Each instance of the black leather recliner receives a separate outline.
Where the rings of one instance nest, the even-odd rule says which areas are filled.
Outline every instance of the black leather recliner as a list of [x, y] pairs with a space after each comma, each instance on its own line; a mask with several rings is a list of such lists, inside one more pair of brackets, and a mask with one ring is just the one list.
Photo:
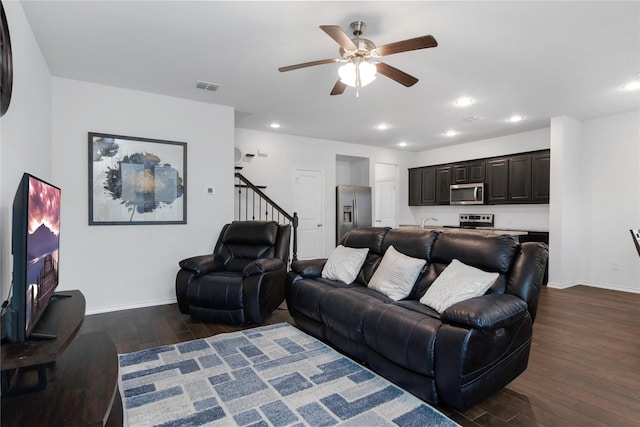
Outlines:
[[178, 262], [181, 268], [176, 277], [176, 293], [178, 305], [181, 312], [203, 321], [233, 324], [254, 323], [263, 323], [270, 314], [285, 300], [284, 285], [287, 272], [291, 229], [290, 225], [282, 225], [272, 221], [235, 221], [224, 226], [221, 232], [212, 254], [192, 257]]

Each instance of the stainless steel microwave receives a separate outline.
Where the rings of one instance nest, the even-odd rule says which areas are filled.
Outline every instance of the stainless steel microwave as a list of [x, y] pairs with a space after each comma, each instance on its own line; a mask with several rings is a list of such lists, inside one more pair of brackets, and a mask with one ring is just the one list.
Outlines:
[[485, 187], [484, 183], [471, 183], [469, 184], [455, 184], [450, 186], [450, 205], [475, 205], [484, 204]]

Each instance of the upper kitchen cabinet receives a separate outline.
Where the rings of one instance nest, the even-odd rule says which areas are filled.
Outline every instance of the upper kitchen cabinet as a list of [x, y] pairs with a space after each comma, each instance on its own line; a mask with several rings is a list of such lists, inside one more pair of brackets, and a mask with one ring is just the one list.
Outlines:
[[486, 204], [509, 203], [509, 157], [501, 157], [487, 160], [486, 165]]
[[409, 169], [409, 205], [413, 206], [428, 205], [448, 205], [450, 201], [450, 184], [485, 183], [485, 204], [512, 204], [535, 203], [540, 204], [549, 202], [550, 172], [550, 150], [545, 150], [537, 151], [462, 162]]
[[451, 181], [452, 169], [451, 165], [443, 165], [435, 168], [436, 178], [436, 204], [441, 205], [448, 205], [450, 201], [450, 189]]
[[487, 160], [486, 172], [487, 196], [486, 203], [491, 204], [549, 203], [550, 150], [544, 150], [536, 152], [512, 155]]
[[549, 203], [550, 191], [550, 151], [546, 150], [544, 151], [535, 153], [531, 155], [532, 173], [532, 203]]
[[486, 164], [485, 159], [461, 163], [457, 163], [452, 166], [452, 173], [451, 184], [457, 184], [478, 183], [485, 182], [485, 166]]
[[518, 155], [509, 158], [509, 201], [512, 203], [530, 203], [532, 199], [531, 182], [532, 182], [531, 169], [531, 155]]
[[485, 176], [486, 164], [486, 160], [479, 160], [477, 161], [473, 161], [468, 163], [469, 174], [469, 178], [468, 183], [476, 183], [485, 182], [486, 174]]
[[436, 167], [422, 167], [420, 168], [409, 169], [409, 205], [413, 206], [432, 205], [436, 204]]

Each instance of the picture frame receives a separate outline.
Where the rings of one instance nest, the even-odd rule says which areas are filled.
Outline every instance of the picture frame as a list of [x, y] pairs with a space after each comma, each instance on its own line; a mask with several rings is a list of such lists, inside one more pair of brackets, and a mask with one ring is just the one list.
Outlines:
[[88, 177], [89, 225], [140, 225], [163, 224], [187, 224], [187, 143], [155, 139], [89, 132], [88, 137]]

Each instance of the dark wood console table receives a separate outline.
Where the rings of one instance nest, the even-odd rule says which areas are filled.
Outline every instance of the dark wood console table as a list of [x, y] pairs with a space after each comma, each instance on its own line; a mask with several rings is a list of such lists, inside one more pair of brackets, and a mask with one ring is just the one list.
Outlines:
[[118, 380], [118, 355], [112, 340], [104, 331], [76, 336], [84, 318], [85, 300], [80, 291], [61, 292], [72, 297], [52, 300], [37, 326], [38, 332], [55, 334], [58, 339], [47, 341], [29, 341], [25, 343], [3, 343], [1, 351], [1, 367], [3, 375], [15, 372], [11, 388], [31, 388], [42, 381], [41, 376], [44, 371], [46, 377], [45, 388], [35, 391], [2, 398], [1, 425], [27, 425], [31, 426], [52, 425], [94, 426], [122, 422], [122, 408], [117, 386]]

